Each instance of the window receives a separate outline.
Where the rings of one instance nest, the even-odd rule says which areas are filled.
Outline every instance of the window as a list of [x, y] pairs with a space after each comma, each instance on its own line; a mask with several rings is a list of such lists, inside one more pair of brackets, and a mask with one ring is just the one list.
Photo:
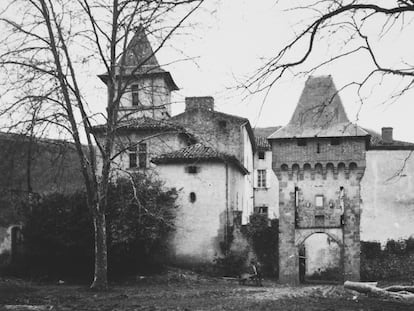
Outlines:
[[332, 138], [330, 142], [331, 145], [339, 145], [340, 143], [340, 139], [338, 138]]
[[258, 158], [261, 159], [265, 159], [265, 152], [263, 151], [259, 151], [258, 154]]
[[191, 191], [190, 195], [189, 199], [190, 197], [190, 202], [193, 203], [196, 201], [196, 195], [193, 191], [192, 193]]
[[295, 207], [299, 207], [299, 188], [297, 187], [295, 187]]
[[324, 205], [324, 199], [323, 195], [317, 195], [315, 198], [315, 206], [318, 207], [323, 207]]
[[131, 84], [132, 100], [132, 106], [138, 106], [140, 104], [139, 97], [139, 86], [137, 84], [133, 84], [132, 86]]
[[129, 162], [129, 168], [136, 168], [137, 166], [137, 158], [136, 147], [134, 146], [128, 148]]
[[268, 213], [268, 206], [258, 206], [254, 208], [256, 214], [257, 213], [262, 215], [266, 215], [267, 217]]
[[317, 149], [316, 152], [319, 153], [320, 153], [320, 143], [317, 143], [317, 147], [316, 145]]
[[139, 168], [146, 168], [147, 166], [147, 144], [145, 143], [140, 143], [138, 146], [138, 160]]
[[315, 227], [324, 227], [325, 225], [325, 216], [323, 215], [315, 215]]
[[257, 170], [257, 187], [260, 188], [266, 188], [266, 170]]
[[307, 146], [307, 140], [305, 139], [300, 139], [298, 140], [297, 141], [297, 145], [300, 146]]
[[197, 174], [199, 172], [199, 168], [196, 166], [187, 166], [185, 170], [186, 170], [187, 173], [192, 174]]
[[227, 126], [227, 122], [224, 120], [220, 120], [218, 123], [220, 128], [223, 129], [225, 129]]

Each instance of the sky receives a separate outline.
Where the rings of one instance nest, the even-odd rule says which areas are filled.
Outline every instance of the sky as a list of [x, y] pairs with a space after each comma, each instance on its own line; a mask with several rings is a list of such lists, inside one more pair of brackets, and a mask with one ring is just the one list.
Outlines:
[[[249, 119], [253, 127], [282, 126], [288, 123], [298, 101], [307, 78], [306, 75], [295, 75], [290, 71], [272, 88], [265, 99], [263, 93], [249, 94], [240, 90], [240, 86], [269, 58], [277, 54], [311, 19], [315, 12], [303, 10], [291, 10], [302, 3], [311, 3], [307, 0], [260, 0], [260, 2], [251, 0], [205, 0], [205, 6], [190, 18], [191, 27], [181, 29], [156, 56], [162, 67], [171, 73], [180, 90], [174, 93], [172, 99], [172, 110], [174, 115], [184, 110], [184, 99], [188, 96], [214, 96], [216, 110], [245, 117]], [[399, 79], [390, 79], [383, 81], [375, 80], [376, 84], [369, 85], [362, 92], [365, 97], [362, 106], [355, 88], [348, 88], [339, 93], [349, 119], [360, 126], [380, 132], [382, 127], [394, 127], [394, 139], [414, 142], [414, 134], [412, 118], [414, 114], [414, 91], [408, 93], [391, 104], [384, 102], [393, 90], [398, 89]], [[383, 44], [372, 43], [378, 52], [378, 57], [382, 64], [393, 65], [401, 63], [401, 59], [410, 60], [414, 65], [414, 46], [411, 42], [414, 31], [414, 22], [413, 25], [400, 28], [396, 25], [396, 31], [390, 31], [382, 40]], [[336, 62], [317, 70], [313, 75], [331, 75], [338, 89], [350, 82], [361, 80], [372, 67], [372, 63], [365, 52]], [[88, 98], [91, 113], [105, 112], [106, 88], [96, 75], [105, 72], [105, 66], [93, 63], [83, 69], [86, 74], [81, 86]], [[344, 38], [347, 34], [346, 30], [342, 29], [334, 36], [319, 37], [307, 66], [311, 67], [324, 61], [335, 52], [352, 48], [354, 43], [344, 42]], [[367, 34], [378, 32], [378, 20], [375, 20], [364, 28]], [[303, 54], [304, 45], [300, 45], [291, 54], [293, 59], [299, 57]]]
[[[173, 113], [180, 113], [184, 108], [184, 97], [189, 96], [214, 96], [216, 110], [247, 117], [250, 121], [253, 127], [284, 125], [288, 123], [301, 94], [307, 76], [296, 76], [289, 74], [273, 87], [265, 101], [262, 94], [247, 95], [235, 89], [261, 65], [265, 59], [274, 55], [289, 41], [307, 20], [306, 12], [286, 10], [288, 7], [278, 4], [273, 0], [261, 0], [259, 6], [256, 1], [246, 0], [228, 0], [217, 2], [194, 15], [192, 20], [197, 25], [186, 31], [187, 35], [174, 38], [167, 47], [156, 56], [161, 64], [167, 64], [183, 54], [196, 59], [188, 61], [177, 62], [165, 67], [172, 75], [180, 89], [173, 97]], [[366, 89], [364, 93], [368, 98], [361, 104], [356, 94], [356, 88], [349, 88], [339, 94], [350, 120], [361, 126], [381, 132], [381, 127], [389, 126], [394, 128], [394, 138], [414, 142], [414, 135], [412, 118], [414, 111], [412, 103], [414, 92], [410, 93], [391, 104], [383, 102], [397, 85], [398, 81], [390, 80]], [[338, 89], [350, 81], [361, 79], [370, 67], [371, 62], [365, 53], [325, 67], [313, 74], [318, 75], [331, 75]], [[396, 52], [414, 55], [414, 47], [410, 47], [410, 36], [401, 32], [394, 32], [384, 39], [385, 43], [378, 48], [380, 60], [392, 63], [398, 60], [395, 56]], [[316, 64], [329, 56], [332, 50], [344, 48], [342, 36], [319, 40], [309, 63]], [[375, 22], [367, 27], [367, 32], [376, 30]], [[298, 1], [288, 1], [290, 7]]]

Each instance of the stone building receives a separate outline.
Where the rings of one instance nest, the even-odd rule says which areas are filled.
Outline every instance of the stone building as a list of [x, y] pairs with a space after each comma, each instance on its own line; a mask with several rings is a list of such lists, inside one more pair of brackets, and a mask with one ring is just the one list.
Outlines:
[[[138, 29], [125, 51], [126, 61], [125, 65], [119, 64], [117, 79], [124, 89], [119, 110], [119, 117], [116, 129], [116, 139], [113, 153], [117, 155], [113, 162], [113, 179], [137, 171], [156, 175], [165, 182], [166, 187], [174, 187], [180, 190], [178, 200], [180, 206], [176, 216], [176, 232], [171, 241], [171, 250], [177, 260], [193, 263], [212, 262], [215, 257], [221, 255], [222, 245], [226, 243], [229, 227], [233, 225], [233, 218], [237, 217], [243, 223], [247, 223], [253, 210], [253, 153], [256, 147], [253, 132], [248, 119], [215, 111], [213, 97], [185, 97], [185, 112], [171, 117], [171, 92], [178, 89], [170, 73], [161, 68], [142, 29]], [[99, 125], [93, 128], [99, 141], [104, 138], [105, 125]], [[105, 83], [108, 76], [104, 74], [99, 76]]]
[[324, 233], [336, 242], [341, 247], [343, 276], [348, 280], [359, 280], [360, 250], [360, 223], [361, 211], [360, 182], [366, 166], [366, 151], [369, 140], [369, 133], [356, 125], [349, 122], [330, 75], [329, 77], [310, 77], [307, 81], [295, 111], [289, 123], [268, 137], [272, 150], [272, 167], [279, 180], [279, 278], [281, 282], [298, 283], [303, 272], [300, 268], [300, 252], [306, 239], [315, 233]]

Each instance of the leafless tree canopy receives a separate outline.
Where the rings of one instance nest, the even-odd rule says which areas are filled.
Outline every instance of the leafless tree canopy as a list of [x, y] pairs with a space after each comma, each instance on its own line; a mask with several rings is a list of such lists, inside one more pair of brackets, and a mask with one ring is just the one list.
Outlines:
[[[1, 98], [0, 117], [7, 130], [25, 132], [31, 135], [41, 134], [51, 128], [58, 129], [75, 143], [86, 188], [88, 203], [94, 217], [95, 233], [95, 277], [93, 288], [107, 288], [106, 274], [107, 266], [105, 220], [106, 199], [111, 169], [120, 100], [128, 85], [125, 81], [127, 66], [124, 50], [138, 28], [157, 39], [158, 43], [153, 50], [152, 54], [127, 69], [130, 76], [143, 69], [146, 62], [164, 46], [173, 33], [185, 26], [188, 17], [203, 4], [203, 0], [148, 0], [142, 1], [120, 0], [107, 1], [97, 0], [14, 0], [0, 3], [0, 23], [2, 31], [0, 38], [0, 72]], [[91, 111], [88, 99], [88, 89], [83, 86], [82, 74], [92, 65], [99, 65], [107, 75], [107, 93], [104, 138], [98, 142], [94, 137], [92, 129], [96, 115]], [[100, 178], [96, 174], [95, 144], [102, 159]]]
[[[303, 73], [310, 74], [318, 69], [336, 62], [345, 61], [346, 58], [359, 57], [366, 59], [369, 68], [362, 78], [353, 80], [341, 88], [352, 86], [357, 87], [358, 95], [362, 88], [373, 82], [377, 83], [391, 77], [400, 79], [398, 89], [392, 94], [391, 99], [395, 100], [413, 88], [414, 80], [414, 60], [410, 51], [411, 42], [406, 41], [406, 49], [396, 49], [391, 53], [382, 53], [383, 48], [392, 44], [395, 37], [411, 38], [414, 33], [414, 27], [412, 23], [414, 15], [414, 1], [410, 0], [367, 1], [361, 0], [346, 1], [342, 0], [297, 1], [293, 4], [288, 1], [279, 0], [277, 6], [288, 6], [287, 13], [294, 10], [298, 17], [303, 19], [296, 24], [299, 29], [293, 39], [262, 65], [246, 83], [245, 87], [251, 92], [267, 91], [288, 72], [295, 74]], [[316, 52], [324, 43], [329, 50], [331, 44], [336, 48], [330, 49], [331, 54], [316, 64], [311, 62]]]

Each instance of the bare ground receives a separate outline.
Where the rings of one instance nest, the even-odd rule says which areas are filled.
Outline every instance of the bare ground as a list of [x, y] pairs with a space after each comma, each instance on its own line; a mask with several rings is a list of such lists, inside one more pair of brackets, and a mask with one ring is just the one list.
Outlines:
[[86, 286], [63, 284], [37, 284], [24, 281], [0, 279], [0, 306], [9, 305], [52, 305], [54, 310], [112, 310], [116, 311], [133, 310], [259, 310], [304, 310], [308, 311], [325, 310], [345, 311], [352, 310], [394, 310], [414, 310], [414, 306], [393, 302], [382, 301], [344, 290], [343, 286], [337, 285], [306, 285], [295, 287], [285, 286], [266, 280], [263, 287], [247, 286], [239, 286], [236, 280], [228, 280], [202, 277], [191, 273], [170, 273], [165, 275], [147, 278], [138, 278], [127, 283], [113, 284], [108, 291], [99, 293], [91, 291]]

